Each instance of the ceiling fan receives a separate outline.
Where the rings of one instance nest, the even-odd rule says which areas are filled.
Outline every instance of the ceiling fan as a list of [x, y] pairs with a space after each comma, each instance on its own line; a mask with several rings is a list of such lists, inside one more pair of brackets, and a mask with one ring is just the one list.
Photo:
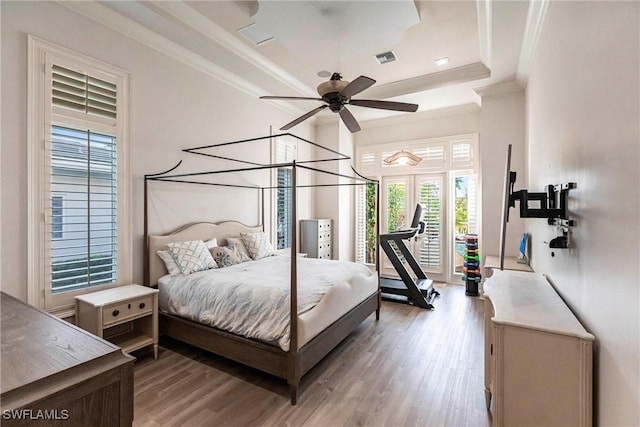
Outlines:
[[415, 112], [418, 108], [417, 104], [377, 100], [357, 99], [351, 99], [351, 97], [358, 94], [373, 85], [377, 81], [365, 76], [361, 76], [350, 82], [343, 80], [340, 73], [333, 73], [329, 81], [320, 84], [317, 88], [320, 98], [304, 97], [270, 96], [261, 96], [260, 99], [312, 100], [325, 102], [326, 103], [297, 118], [291, 122], [283, 126], [280, 130], [287, 130], [327, 108], [335, 113], [339, 113], [340, 117], [351, 133], [357, 132], [361, 129], [357, 121], [350, 111], [346, 107], [346, 105], [352, 105], [371, 108], [409, 112]]

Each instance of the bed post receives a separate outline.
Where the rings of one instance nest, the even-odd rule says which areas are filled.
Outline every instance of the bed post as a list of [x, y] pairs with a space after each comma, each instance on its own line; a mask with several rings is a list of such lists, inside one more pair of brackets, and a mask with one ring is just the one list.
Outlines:
[[297, 303], [297, 244], [298, 240], [297, 231], [297, 186], [296, 165], [295, 160], [292, 163], [291, 186], [291, 210], [292, 214], [291, 221], [291, 242], [290, 265], [291, 269], [290, 288], [290, 346], [289, 350], [290, 366], [290, 375], [289, 380], [291, 405], [297, 404], [298, 385], [300, 380], [300, 363], [298, 355], [298, 326]]
[[148, 183], [147, 174], [144, 177], [144, 206], [143, 210], [144, 214], [143, 231], [144, 234], [143, 239], [143, 246], [144, 250], [143, 261], [143, 282], [144, 286], [150, 286], [149, 279], [149, 257], [148, 250], [149, 252], [148, 235], [148, 195], [147, 191]]
[[380, 183], [379, 179], [376, 183], [376, 240], [375, 253], [376, 259], [375, 261], [376, 265], [376, 269], [378, 276], [378, 307], [376, 310], [376, 320], [379, 320], [380, 317], [381, 301], [380, 274], [381, 274], [380, 267], [380, 248], [379, 244], [380, 226]]

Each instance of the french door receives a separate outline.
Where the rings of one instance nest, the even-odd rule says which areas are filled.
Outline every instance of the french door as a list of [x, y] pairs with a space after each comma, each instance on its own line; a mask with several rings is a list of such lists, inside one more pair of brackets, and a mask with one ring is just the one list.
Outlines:
[[[438, 281], [447, 281], [447, 270], [445, 251], [448, 241], [445, 224], [445, 209], [444, 196], [446, 192], [446, 173], [383, 177], [381, 187], [382, 219], [381, 232], [386, 233], [409, 228], [416, 205], [420, 203], [425, 208], [422, 220], [425, 224], [425, 232], [405, 243], [429, 278]], [[382, 253], [381, 272], [383, 276], [398, 276], [387, 257]]]

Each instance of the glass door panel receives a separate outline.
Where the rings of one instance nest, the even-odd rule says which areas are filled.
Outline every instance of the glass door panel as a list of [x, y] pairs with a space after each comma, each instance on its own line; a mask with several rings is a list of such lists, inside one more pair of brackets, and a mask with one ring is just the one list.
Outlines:
[[465, 244], [464, 237], [467, 233], [478, 234], [478, 200], [477, 175], [472, 173], [459, 172], [452, 175], [452, 182], [454, 190], [453, 224], [452, 235], [453, 247], [451, 247], [452, 253], [452, 279], [455, 283], [459, 281], [463, 271], [463, 260]]
[[422, 204], [424, 208], [423, 222], [425, 223], [425, 232], [418, 238], [414, 247], [414, 255], [423, 270], [431, 279], [440, 281], [447, 279], [444, 277], [446, 261], [444, 255], [444, 251], [446, 234], [443, 233], [445, 216], [443, 199], [444, 193], [444, 175], [421, 175], [415, 177], [416, 199], [416, 203]]
[[[411, 182], [409, 177], [393, 177], [383, 178], [381, 187], [382, 191], [382, 216], [381, 233], [387, 233], [408, 228], [409, 224], [406, 223], [412, 219], [407, 219], [412, 213], [408, 214], [410, 187]], [[388, 259], [385, 254], [381, 251], [381, 268], [383, 276], [397, 277], [397, 273]]]

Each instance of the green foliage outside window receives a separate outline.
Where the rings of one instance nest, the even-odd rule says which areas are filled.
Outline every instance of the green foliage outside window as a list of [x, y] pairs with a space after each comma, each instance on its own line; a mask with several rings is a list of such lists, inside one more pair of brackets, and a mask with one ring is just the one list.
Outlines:
[[365, 262], [371, 264], [375, 263], [376, 251], [376, 185], [372, 183], [368, 183], [366, 186], [366, 247]]
[[465, 177], [456, 177], [455, 180], [456, 191], [455, 204], [455, 228], [458, 235], [463, 235], [468, 233], [468, 185]]

